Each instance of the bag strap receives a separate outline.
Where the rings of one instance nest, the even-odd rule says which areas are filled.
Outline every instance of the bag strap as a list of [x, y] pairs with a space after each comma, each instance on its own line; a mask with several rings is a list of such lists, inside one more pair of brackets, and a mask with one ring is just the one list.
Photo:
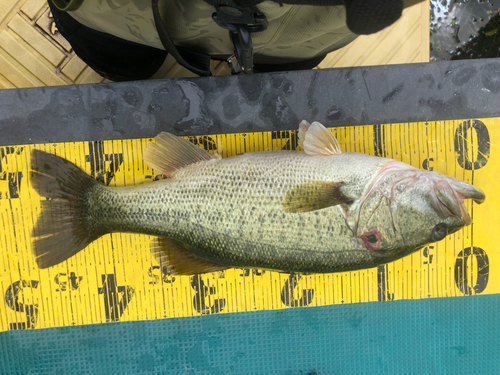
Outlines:
[[55, 6], [57, 8], [62, 11], [72, 11], [76, 10], [80, 7], [83, 2], [83, 0], [52, 0], [52, 2]]
[[158, 5], [158, 0], [152, 0], [152, 7], [155, 24], [158, 34], [163, 46], [168, 53], [172, 55], [179, 64], [194, 73], [201, 76], [211, 76], [210, 67], [210, 56], [202, 53], [175, 46], [169, 34], [165, 24], [159, 12]]

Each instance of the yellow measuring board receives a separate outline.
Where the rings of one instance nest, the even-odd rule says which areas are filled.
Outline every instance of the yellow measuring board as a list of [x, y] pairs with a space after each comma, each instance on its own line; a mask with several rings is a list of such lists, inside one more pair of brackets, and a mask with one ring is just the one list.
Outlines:
[[[486, 193], [486, 202], [480, 206], [467, 200], [467, 208], [473, 220], [473, 224], [439, 242], [392, 263], [370, 269], [340, 273], [309, 275], [292, 275], [269, 271], [234, 269], [196, 276], [172, 276], [161, 268], [149, 251], [155, 237], [132, 234], [113, 234], [102, 237], [67, 261], [48, 269], [38, 270], [31, 248], [31, 232], [40, 210], [41, 197], [29, 186], [29, 154], [34, 147], [57, 154], [73, 162], [90, 175], [108, 185], [119, 186], [145, 183], [165, 177], [150, 169], [142, 160], [142, 154], [150, 139], [0, 146], [0, 284], [0, 331], [137, 320], [193, 316], [197, 315], [335, 304], [500, 293], [500, 272], [494, 269], [500, 260], [495, 241], [500, 215], [500, 198], [495, 192], [496, 179], [500, 174], [500, 118], [486, 118], [332, 128], [344, 152], [356, 152], [393, 158], [422, 169], [432, 170], [474, 184]], [[225, 157], [245, 152], [294, 149], [297, 142], [297, 131], [279, 131], [188, 137], [192, 142]]]

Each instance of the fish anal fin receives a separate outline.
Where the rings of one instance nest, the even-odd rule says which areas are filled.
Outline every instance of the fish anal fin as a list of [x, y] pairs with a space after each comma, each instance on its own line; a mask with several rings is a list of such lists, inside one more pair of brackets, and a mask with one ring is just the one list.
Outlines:
[[227, 269], [228, 267], [202, 258], [190, 252], [189, 253], [190, 245], [178, 240], [171, 238], [165, 238], [161, 237], [156, 241], [154, 241], [151, 247], [151, 251], [160, 264], [167, 267], [167, 272], [172, 275], [193, 275], [219, 271]]
[[169, 177], [178, 170], [195, 163], [220, 158], [217, 156], [213, 156], [204, 149], [193, 144], [185, 139], [166, 132], [162, 132], [154, 138], [157, 143], [150, 142], [147, 146], [144, 152], [143, 158], [146, 164], [153, 169], [161, 172]]
[[286, 194], [282, 202], [282, 207], [285, 212], [293, 213], [302, 212], [308, 212], [342, 204], [348, 204], [352, 203], [352, 199], [346, 196], [341, 190], [344, 182], [329, 182], [313, 180], [298, 184], [292, 187]]
[[308, 155], [322, 155], [326, 156], [331, 155], [336, 155], [342, 153], [338, 142], [333, 133], [320, 123], [315, 121], [311, 124], [304, 120], [299, 124], [299, 146], [301, 146]]

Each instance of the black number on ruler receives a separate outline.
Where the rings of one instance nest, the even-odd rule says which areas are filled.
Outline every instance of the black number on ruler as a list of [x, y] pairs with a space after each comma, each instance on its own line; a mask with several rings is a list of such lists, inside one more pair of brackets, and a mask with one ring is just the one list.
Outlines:
[[283, 147], [282, 146], [282, 150], [296, 150], [296, 147], [298, 143], [297, 136], [297, 131], [291, 131], [285, 130], [283, 131], [273, 131], [272, 134], [272, 139], [287, 139], [287, 141]]
[[284, 139], [290, 138], [290, 131], [285, 130], [283, 131], [272, 131], [272, 139]]
[[394, 300], [394, 293], [390, 293], [389, 290], [389, 285], [387, 275], [388, 271], [387, 270], [387, 265], [381, 265], [377, 267], [378, 290], [378, 300], [381, 301], [390, 301]]
[[434, 246], [428, 246], [423, 249], [423, 256], [428, 259], [422, 263], [425, 265], [426, 264], [431, 264], [433, 261], [433, 254], [430, 254], [430, 253], [434, 248]]
[[0, 147], [0, 173], [5, 172], [3, 166], [8, 163], [7, 162], [7, 156], [17, 154], [15, 155], [20, 155], [24, 148], [25, 147], [15, 147], [9, 146], [7, 147]]
[[103, 295], [105, 307], [106, 321], [109, 322], [118, 321], [122, 315], [128, 304], [131, 300], [135, 291], [131, 286], [117, 286], [115, 280], [115, 274], [102, 274], [102, 285], [104, 286], [98, 288], [98, 293]]
[[248, 277], [250, 274], [251, 273], [255, 276], [262, 276], [265, 272], [265, 270], [253, 269], [243, 269], [243, 273], [239, 275], [241, 276]]
[[175, 277], [170, 275], [166, 266], [161, 267], [161, 275], [157, 275], [156, 270], [160, 270], [160, 266], [153, 266], [148, 269], [148, 274], [152, 279], [153, 280], [148, 283], [151, 285], [159, 284], [160, 282], [160, 276], [161, 278], [161, 282], [166, 283], [172, 283], [175, 281]]
[[217, 291], [215, 287], [208, 288], [205, 284], [200, 275], [196, 275], [191, 278], [191, 286], [197, 292], [193, 298], [193, 305], [196, 311], [201, 314], [212, 314], [221, 312], [224, 308], [226, 304], [226, 300], [224, 298], [220, 298], [216, 299], [210, 298], [210, 296], [216, 294]]
[[434, 158], [427, 158], [429, 159], [425, 159], [422, 164], [422, 168], [426, 170], [433, 171], [433, 166], [430, 164], [434, 162]]
[[[459, 252], [455, 264], [455, 282], [460, 291], [466, 295], [479, 294], [483, 292], [487, 285], [489, 277], [489, 260], [485, 251], [478, 247], [469, 247]], [[472, 273], [468, 266], [468, 261], [471, 256], [473, 256], [476, 262], [476, 284], [471, 288], [469, 277]]]
[[30, 328], [34, 328], [37, 320], [38, 310], [38, 303], [26, 304], [24, 302], [23, 288], [29, 288], [37, 289], [39, 282], [35, 280], [25, 281], [26, 280], [21, 280], [15, 282], [8, 287], [5, 294], [5, 301], [8, 307], [17, 312], [24, 312], [26, 316], [26, 322], [16, 323], [10, 323], [10, 330], [20, 330]]
[[92, 142], [88, 142], [89, 155], [86, 155], [85, 160], [90, 163], [92, 177], [101, 182], [109, 185], [119, 168], [123, 162], [123, 153], [109, 154], [104, 154], [104, 145], [103, 141], [94, 141]]
[[145, 175], [144, 179], [152, 179], [153, 181], [157, 181], [162, 180], [167, 178], [167, 176], [163, 174], [159, 174], [154, 176], [152, 175]]
[[4, 159], [6, 159], [7, 150], [9, 150], [9, 151], [14, 148], [12, 147], [0, 147], [0, 173], [4, 172], [4, 170], [3, 163], [5, 162]]
[[[21, 172], [7, 172], [5, 166], [7, 163], [7, 156], [13, 154], [20, 155], [24, 148], [22, 147], [10, 147], [0, 147], [0, 180], [8, 181], [8, 194], [6, 191], [3, 195], [4, 198], [19, 198], [19, 194], [23, 173]], [[2, 192], [0, 192], [0, 198], [2, 198]]]
[[201, 146], [206, 150], [217, 150], [217, 145], [213, 138], [209, 136], [201, 136], [199, 137], [189, 137], [189, 141], [195, 145], [197, 145]]
[[[478, 120], [468, 120], [460, 124], [455, 132], [454, 143], [455, 151], [457, 155], [457, 161], [461, 167], [467, 170], [476, 170], [485, 166], [490, 156], [490, 140], [488, 130], [484, 123]], [[474, 143], [473, 131], [476, 134], [477, 144]]]
[[[13, 199], [15, 198], [19, 198], [20, 187], [23, 175], [22, 171], [14, 173], [0, 172], [0, 181], [8, 181], [8, 195], [6, 191], [4, 194], [4, 198], [9, 198]], [[0, 199], [1, 197], [1, 191], [0, 193]]]
[[385, 142], [385, 129], [384, 125], [377, 124], [379, 125], [373, 125], [374, 135], [374, 148], [375, 156], [386, 157]]
[[72, 271], [68, 277], [66, 273], [58, 273], [54, 278], [54, 282], [60, 286], [55, 290], [57, 291], [66, 291], [68, 286], [68, 281], [70, 290], [77, 290], [81, 281], [83, 280], [83, 276], [78, 276], [73, 272]]
[[290, 307], [299, 307], [308, 306], [312, 301], [314, 297], [314, 289], [303, 289], [300, 297], [298, 291], [298, 281], [301, 277], [294, 274], [291, 274], [287, 280], [286, 280], [281, 293], [281, 299], [284, 304]]

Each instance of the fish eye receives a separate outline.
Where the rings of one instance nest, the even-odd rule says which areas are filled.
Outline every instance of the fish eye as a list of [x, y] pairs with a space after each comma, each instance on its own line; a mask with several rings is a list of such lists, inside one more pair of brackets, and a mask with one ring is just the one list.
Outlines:
[[439, 224], [435, 226], [432, 231], [432, 240], [435, 242], [439, 241], [445, 238], [448, 233], [448, 232], [447, 228], [445, 224]]
[[372, 234], [369, 235], [365, 237], [366, 240], [371, 243], [374, 244], [378, 242], [378, 239], [376, 235], [372, 233]]

